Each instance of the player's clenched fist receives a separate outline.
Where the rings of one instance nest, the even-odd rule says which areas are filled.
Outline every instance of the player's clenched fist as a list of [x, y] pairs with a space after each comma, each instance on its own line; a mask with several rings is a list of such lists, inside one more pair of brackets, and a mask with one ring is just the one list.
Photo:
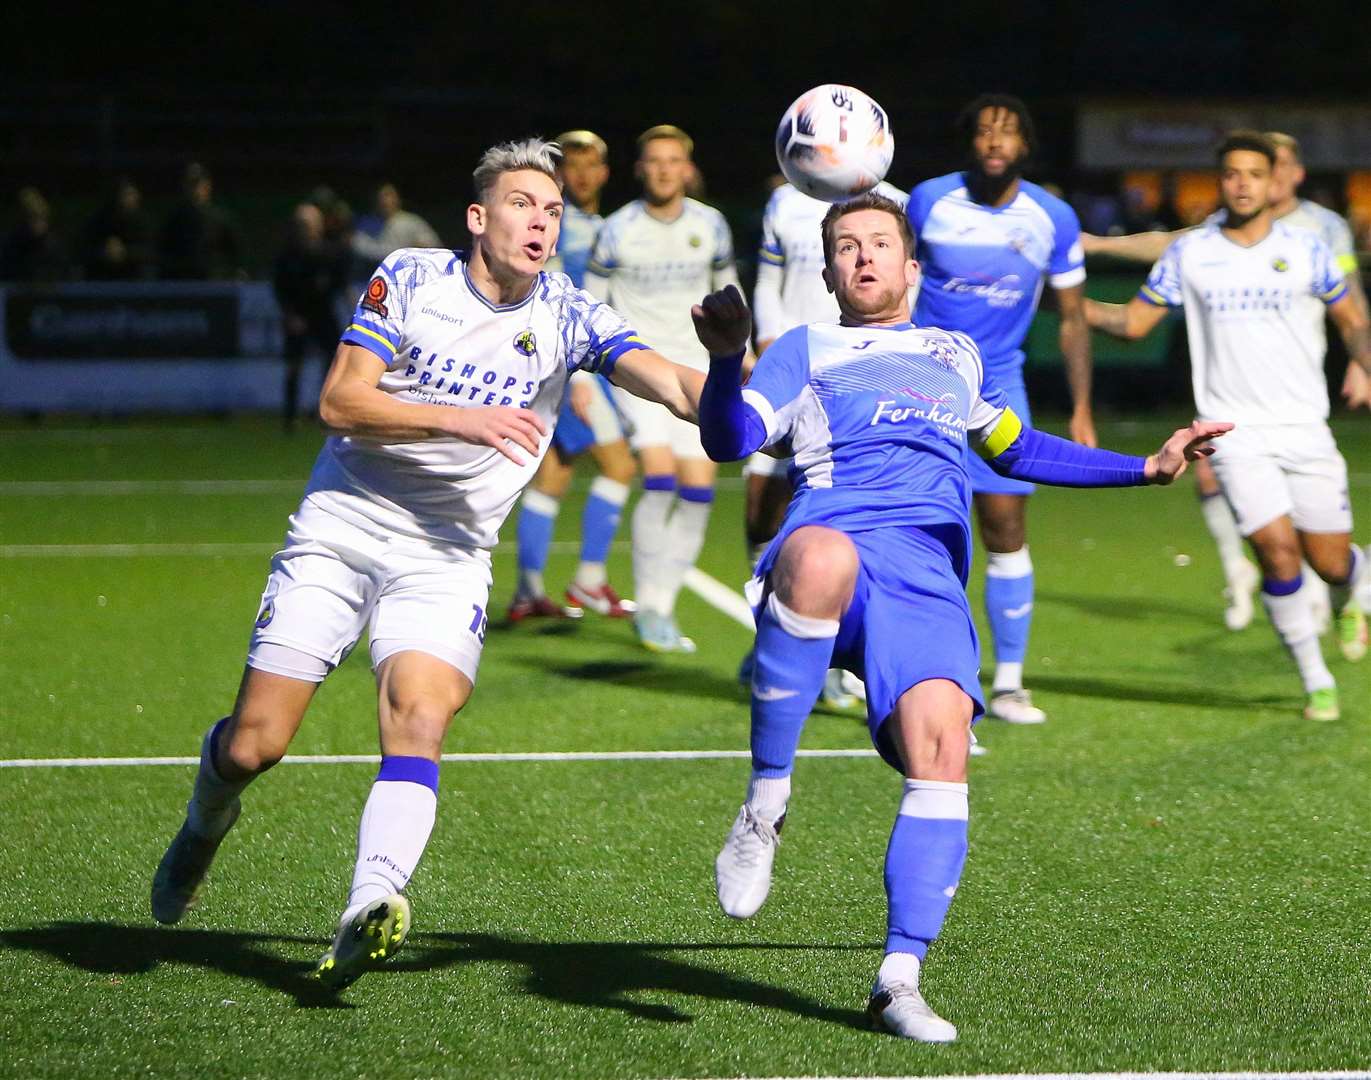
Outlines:
[[691, 313], [698, 339], [712, 356], [735, 356], [745, 350], [751, 334], [751, 314], [741, 292], [736, 285], [730, 285], [724, 289], [708, 294], [700, 304], [692, 306]]
[[463, 441], [492, 447], [519, 466], [526, 463], [509, 444], [513, 443], [536, 456], [541, 438], [547, 431], [546, 424], [530, 409], [499, 406], [469, 408], [454, 408], [449, 429], [453, 436]]

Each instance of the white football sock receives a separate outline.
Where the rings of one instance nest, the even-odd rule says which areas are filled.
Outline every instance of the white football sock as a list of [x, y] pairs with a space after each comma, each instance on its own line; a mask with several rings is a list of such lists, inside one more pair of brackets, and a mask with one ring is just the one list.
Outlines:
[[763, 777], [754, 772], [750, 778], [746, 802], [755, 815], [772, 824], [785, 813], [791, 789], [791, 780], [790, 776], [778, 777]]
[[912, 953], [900, 952], [887, 953], [877, 973], [874, 990], [893, 984], [900, 983], [918, 987], [921, 964], [917, 956]]
[[1246, 561], [1242, 540], [1235, 518], [1227, 501], [1221, 494], [1200, 497], [1200, 507], [1205, 524], [1215, 544], [1226, 580], [1232, 581], [1239, 564]]
[[664, 612], [670, 614], [674, 608], [676, 598], [685, 576], [695, 565], [705, 540], [712, 503], [678, 499], [667, 526], [667, 541], [658, 579], [667, 597], [667, 603]]
[[436, 815], [436, 792], [424, 784], [408, 781], [378, 781], [374, 783], [363, 812], [359, 828], [357, 856], [348, 905], [341, 921], [347, 921], [367, 905], [405, 888], [417, 865], [431, 833]]
[[666, 614], [670, 612], [672, 597], [660, 584], [661, 566], [664, 561], [668, 534], [668, 518], [675, 499], [674, 490], [644, 490], [635, 507], [631, 523], [635, 598], [640, 609]]
[[187, 805], [187, 819], [192, 831], [201, 836], [215, 838], [223, 836], [234, 821], [233, 804], [254, 777], [238, 781], [228, 781], [222, 778], [214, 764], [211, 747], [217, 731], [224, 721], [220, 721], [209, 730], [202, 740], [200, 763], [191, 798]]
[[1263, 589], [1261, 596], [1272, 625], [1297, 664], [1306, 693], [1334, 686], [1335, 682], [1324, 661], [1319, 644], [1317, 628], [1312, 611], [1298, 591], [1287, 595], [1273, 595]]

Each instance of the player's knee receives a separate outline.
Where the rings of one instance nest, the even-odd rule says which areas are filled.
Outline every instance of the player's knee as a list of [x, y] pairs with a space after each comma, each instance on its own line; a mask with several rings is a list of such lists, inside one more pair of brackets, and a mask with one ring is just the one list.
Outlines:
[[384, 715], [388, 741], [394, 739], [413, 744], [439, 746], [452, 718], [463, 702], [457, 687], [406, 685], [387, 687]]
[[855, 579], [859, 564], [857, 552], [850, 539], [836, 530], [819, 527], [805, 527], [797, 530], [785, 541], [778, 562], [778, 593], [782, 593], [782, 600], [788, 602], [786, 593], [792, 597], [814, 591], [828, 593], [850, 585]]
[[1016, 552], [1023, 548], [1026, 540], [1026, 528], [1022, 520], [1009, 517], [994, 520], [982, 519], [980, 529], [983, 542], [988, 551], [1002, 553]]
[[291, 730], [268, 712], [249, 704], [235, 715], [231, 726], [219, 743], [218, 750], [219, 761], [244, 774], [257, 774], [272, 768], [284, 757], [290, 742]]

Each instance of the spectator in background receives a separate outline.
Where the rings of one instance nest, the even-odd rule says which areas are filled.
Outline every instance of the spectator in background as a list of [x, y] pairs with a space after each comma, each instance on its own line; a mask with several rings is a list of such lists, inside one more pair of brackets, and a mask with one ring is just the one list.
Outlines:
[[313, 343], [325, 365], [331, 360], [342, 329], [335, 308], [337, 298], [346, 281], [345, 255], [327, 242], [325, 215], [316, 204], [305, 202], [296, 207], [291, 224], [291, 233], [274, 266], [273, 284], [283, 323], [285, 379], [283, 401], [283, 420], [286, 431], [292, 430], [297, 419], [300, 377], [307, 349]]
[[238, 278], [241, 272], [240, 245], [237, 230], [226, 213], [212, 202], [213, 184], [211, 174], [199, 163], [191, 163], [186, 169], [183, 180], [183, 198], [172, 210], [163, 224], [160, 245], [160, 277], [169, 280], [221, 280]]
[[0, 280], [15, 282], [48, 282], [60, 280], [67, 276], [67, 264], [62, 248], [51, 227], [51, 214], [48, 202], [35, 187], [25, 187], [19, 191], [17, 198], [18, 221], [0, 246]]
[[83, 248], [83, 266], [85, 279], [96, 281], [123, 281], [144, 279], [152, 275], [152, 225], [142, 206], [142, 197], [139, 189], [129, 178], [120, 178], [115, 184], [109, 200], [88, 221], [85, 230]]
[[355, 254], [370, 266], [378, 264], [394, 251], [405, 247], [428, 248], [440, 247], [440, 241], [435, 231], [422, 217], [403, 209], [398, 191], [393, 183], [388, 182], [381, 185], [376, 194], [376, 217], [373, 222], [379, 227], [377, 232], [366, 232], [361, 227], [353, 237], [352, 244]]

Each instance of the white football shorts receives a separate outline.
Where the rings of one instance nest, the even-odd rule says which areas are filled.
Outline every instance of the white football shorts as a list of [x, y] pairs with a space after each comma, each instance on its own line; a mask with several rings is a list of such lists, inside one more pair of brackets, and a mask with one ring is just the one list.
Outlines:
[[763, 452], [758, 452], [751, 455], [744, 464], [742, 471], [742, 476], [785, 477], [793, 457], [777, 458]]
[[698, 426], [679, 418], [663, 405], [641, 399], [616, 386], [614, 390], [619, 409], [628, 421], [630, 429], [630, 443], [635, 452], [650, 447], [668, 447], [676, 458], [695, 459], [708, 459], [702, 446]]
[[486, 612], [492, 581], [489, 552], [366, 529], [342, 520], [307, 498], [290, 518], [285, 547], [274, 555], [250, 642], [248, 664], [256, 669], [319, 682], [349, 654], [364, 630], [368, 631], [373, 669], [393, 654], [409, 650], [421, 651], [449, 663], [474, 683], [486, 631]]
[[1298, 530], [1311, 533], [1351, 533], [1353, 521], [1349, 495], [1347, 466], [1326, 423], [1292, 425], [1242, 425], [1215, 441], [1216, 452], [1210, 459], [1243, 536], [1248, 536], [1282, 516], [1289, 516]]

